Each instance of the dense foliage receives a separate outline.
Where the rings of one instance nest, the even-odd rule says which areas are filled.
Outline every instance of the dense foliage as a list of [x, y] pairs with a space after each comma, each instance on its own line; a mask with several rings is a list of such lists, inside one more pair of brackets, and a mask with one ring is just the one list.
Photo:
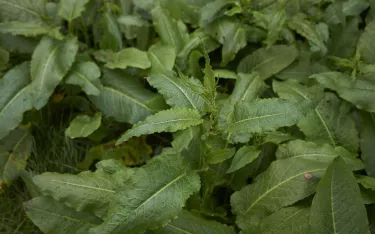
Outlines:
[[[375, 0], [182, 0], [0, 0], [0, 193], [6, 194], [16, 188], [22, 190], [23, 209], [28, 217], [12, 224], [9, 217], [0, 219], [0, 233], [38, 233], [37, 229], [21, 229], [30, 221], [44, 233], [135, 234], [139, 233], [250, 234], [350, 233], [355, 234], [375, 233]], [[16, 202], [4, 205], [5, 198], [0, 198], [0, 209], [16, 209]]]

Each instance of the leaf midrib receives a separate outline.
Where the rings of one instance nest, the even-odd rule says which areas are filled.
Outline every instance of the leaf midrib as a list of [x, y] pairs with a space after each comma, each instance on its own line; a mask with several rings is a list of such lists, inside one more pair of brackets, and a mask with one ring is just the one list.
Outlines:
[[40, 17], [40, 14], [35, 11], [31, 10], [27, 8], [13, 3], [8, 1], [0, 0], [1, 1], [6, 4], [10, 5], [16, 8], [21, 9], [30, 13], [36, 16]]
[[106, 189], [98, 187], [88, 186], [88, 185], [72, 183], [67, 181], [65, 181], [53, 180], [52, 178], [51, 182], [61, 183], [62, 184], [69, 185], [77, 187], [85, 188], [95, 190], [111, 193], [115, 193], [115, 191], [113, 190]]

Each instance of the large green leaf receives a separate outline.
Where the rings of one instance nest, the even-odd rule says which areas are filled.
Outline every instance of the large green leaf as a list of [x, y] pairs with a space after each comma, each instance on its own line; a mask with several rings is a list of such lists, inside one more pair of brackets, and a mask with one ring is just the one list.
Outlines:
[[0, 25], [0, 33], [15, 35], [29, 36], [32, 37], [38, 36], [46, 34], [51, 30], [53, 30], [49, 27], [50, 26], [27, 22], [11, 21], [13, 22], [1, 22]]
[[375, 112], [375, 82], [368, 80], [360, 78], [354, 80], [348, 75], [338, 72], [328, 72], [312, 75], [311, 78], [315, 78], [319, 83], [328, 88], [334, 90], [338, 93], [340, 97], [356, 105], [359, 109], [363, 109], [370, 112]]
[[325, 96], [316, 107], [307, 114], [306, 118], [302, 119], [297, 125], [306, 136], [306, 140], [315, 142], [321, 144], [328, 143], [335, 147], [338, 146], [342, 146], [350, 151], [357, 152], [359, 144], [358, 134], [355, 125], [353, 117], [350, 113], [350, 104], [341, 101], [333, 94], [327, 92]]
[[375, 132], [375, 114], [371, 113], [369, 113], [361, 112], [361, 123], [360, 138], [360, 142], [361, 156], [365, 164], [365, 167], [366, 171], [369, 176], [375, 177], [375, 156], [374, 152]]
[[237, 52], [241, 49], [246, 46], [247, 42], [246, 38], [245, 31], [240, 21], [235, 18], [219, 18], [212, 24], [207, 28], [207, 32], [218, 41], [223, 44], [222, 53], [222, 61], [221, 65], [224, 66], [234, 59]]
[[262, 79], [266, 79], [278, 73], [284, 69], [292, 63], [296, 59], [298, 55], [298, 49], [294, 46], [276, 45], [268, 49], [264, 48], [261, 48], [255, 51], [241, 60], [237, 68], [237, 72], [248, 73], [253, 71], [257, 71]]
[[152, 65], [151, 64], [150, 60], [149, 60], [146, 52], [141, 51], [136, 48], [127, 48], [115, 53], [114, 52], [112, 59], [105, 65], [107, 68], [114, 69], [118, 68], [123, 69], [127, 68], [129, 66], [144, 69], [148, 68]]
[[112, 117], [121, 122], [126, 122], [134, 124], [152, 114], [159, 109], [158, 103], [159, 95], [153, 93], [145, 89], [137, 79], [119, 71], [105, 70], [101, 80], [104, 85], [99, 88], [100, 94], [97, 96], [89, 96], [89, 98], [104, 114]]
[[300, 84], [298, 81], [294, 80], [289, 80], [281, 82], [274, 80], [273, 81], [272, 86], [275, 93], [277, 93], [279, 97], [297, 102], [302, 102], [315, 103], [316, 105], [316, 102], [320, 101], [324, 94], [323, 91], [323, 87], [318, 85], [308, 86]]
[[151, 68], [150, 73], [151, 75], [161, 73], [167, 73], [167, 71], [171, 71], [173, 69], [175, 62], [176, 58], [176, 54], [175, 50], [173, 46], [167, 45], [163, 45], [160, 43], [151, 46], [148, 51], [148, 56], [151, 63]]
[[85, 5], [90, 1], [88, 0], [62, 0], [59, 2], [58, 9], [58, 13], [61, 17], [70, 22], [71, 22], [76, 18], [78, 18], [85, 9]]
[[29, 63], [23, 63], [23, 64], [16, 66], [5, 74], [0, 80], [0, 140], [4, 137], [9, 134], [9, 132], [16, 128], [21, 122], [23, 117], [23, 113], [33, 108], [32, 100], [30, 84], [31, 81], [29, 73]]
[[88, 136], [100, 127], [102, 118], [102, 114], [99, 112], [92, 116], [93, 117], [86, 115], [79, 115], [72, 120], [69, 127], [65, 130], [65, 135], [71, 138], [86, 137]]
[[193, 193], [198, 191], [200, 187], [200, 180], [198, 174], [189, 169], [178, 155], [172, 154], [170, 155], [162, 155], [156, 157], [143, 167], [138, 169], [133, 177], [131, 177], [131, 181], [124, 186], [110, 205], [110, 209], [107, 218], [102, 225], [91, 229], [91, 233], [96, 234], [104, 234], [109, 233], [113, 234], [132, 233], [142, 233], [148, 229], [154, 229], [166, 224], [179, 214], [186, 201]]
[[32, 147], [33, 140], [31, 135], [29, 131], [22, 129], [16, 129], [10, 133], [7, 137], [0, 141], [0, 195], [4, 189], [17, 179], [21, 171], [25, 169], [26, 165], [26, 161], [30, 155]]
[[328, 144], [321, 145], [311, 142], [300, 140], [295, 140], [279, 146], [275, 156], [279, 159], [294, 157], [300, 158], [304, 158], [329, 164], [335, 157], [341, 156], [348, 165], [354, 170], [360, 170], [364, 168], [363, 162], [354, 155], [341, 146], [335, 147], [335, 148]]
[[367, 24], [365, 30], [362, 35], [361, 35], [357, 46], [358, 50], [365, 62], [371, 64], [375, 63], [375, 44], [373, 41], [373, 39], [375, 35], [375, 20], [372, 20], [371, 22]]
[[106, 50], [118, 51], [122, 49], [123, 46], [122, 37], [119, 26], [116, 20], [114, 15], [109, 12], [104, 12], [96, 22], [95, 20], [94, 28], [94, 32], [93, 30], [95, 42], [99, 45], [101, 49]]
[[107, 213], [108, 206], [115, 195], [116, 191], [132, 176], [133, 172], [131, 169], [123, 169], [111, 174], [101, 171], [91, 172], [87, 171], [76, 175], [47, 172], [33, 177], [34, 183], [39, 187], [43, 194], [52, 196], [55, 199], [65, 203], [68, 206], [78, 211], [87, 212], [91, 212], [98, 216], [103, 218]]
[[33, 97], [33, 104], [36, 109], [41, 109], [48, 101], [55, 88], [61, 81], [68, 71], [73, 63], [78, 49], [77, 41], [74, 39], [70, 39], [67, 41], [58, 41], [45, 36], [40, 42], [33, 54], [31, 62], [31, 74], [32, 82], [31, 86]]
[[231, 6], [238, 4], [236, 1], [230, 0], [212, 0], [212, 1], [205, 5], [201, 10], [201, 14], [200, 21], [199, 23], [201, 27], [206, 27], [216, 19], [224, 15], [224, 11]]
[[78, 62], [73, 65], [71, 69], [67, 75], [65, 82], [69, 84], [77, 85], [81, 86], [82, 90], [87, 94], [96, 96], [100, 94], [100, 92], [99, 88], [101, 87], [101, 83], [99, 79], [101, 75], [101, 72], [98, 66], [93, 62]]
[[262, 234], [300, 234], [302, 233], [307, 234], [311, 234], [309, 223], [310, 207], [298, 205], [296, 206], [292, 206], [280, 209], [272, 214], [261, 221], [260, 225], [260, 229]]
[[368, 221], [365, 207], [362, 200], [359, 188], [351, 171], [340, 157], [337, 157], [328, 168], [326, 173], [319, 183], [316, 194], [314, 197], [311, 208], [310, 223], [313, 233], [368, 233]]
[[238, 170], [242, 168], [248, 164], [252, 162], [259, 156], [260, 152], [260, 150], [258, 150], [253, 146], [243, 146], [235, 154], [230, 167], [227, 172], [227, 173], [231, 173]]
[[232, 211], [237, 215], [236, 222], [239, 227], [244, 230], [257, 225], [264, 218], [282, 207], [290, 205], [314, 193], [320, 177], [326, 169], [327, 164], [314, 161], [303, 158], [291, 158], [273, 161], [266, 171], [257, 177], [253, 183], [244, 187], [239, 191], [234, 193], [231, 197], [231, 201]]
[[230, 133], [240, 132], [257, 133], [261, 133], [267, 131], [275, 131], [278, 127], [291, 126], [297, 123], [299, 119], [303, 118], [303, 113], [297, 104], [292, 103], [282, 99], [275, 99], [261, 99], [255, 100], [251, 102], [238, 102], [235, 106], [233, 116], [229, 124], [225, 126], [225, 130]]
[[24, 203], [24, 207], [27, 215], [34, 223], [37, 226], [45, 233], [58, 234], [65, 234], [72, 233], [83, 234], [88, 233], [90, 228], [100, 224], [101, 220], [92, 214], [91, 213], [81, 212], [76, 211], [57, 201], [50, 197], [47, 196], [43, 197], [38, 197]]
[[171, 72], [166, 73], [168, 74], [157, 74], [149, 76], [147, 79], [151, 86], [155, 87], [163, 96], [167, 103], [172, 107], [182, 107], [191, 108], [196, 110], [202, 112], [205, 104], [205, 99], [194, 89], [204, 89], [200, 81], [196, 79], [192, 78], [187, 81], [177, 77]]
[[45, 10], [45, 0], [26, 0], [28, 1], [22, 0], [0, 0], [0, 6], [1, 4], [0, 13], [0, 20], [7, 21], [15, 20], [19, 20], [24, 22], [28, 22], [32, 21], [36, 22], [40, 22], [42, 18], [46, 15]]
[[214, 234], [212, 233], [219, 234], [234, 234], [235, 232], [233, 228], [215, 221], [210, 221], [198, 216], [191, 213], [189, 211], [183, 210], [178, 216], [178, 218], [171, 222], [167, 224], [163, 227], [154, 231], [157, 234]]
[[177, 21], [176, 19], [172, 18], [170, 14], [167, 9], [159, 5], [153, 8], [151, 12], [155, 28], [163, 42], [164, 43], [175, 47], [177, 54], [181, 50], [185, 43], [188, 39], [188, 35], [186, 27], [182, 21]]
[[201, 124], [203, 121], [201, 117], [200, 113], [192, 109], [177, 108], [175, 109], [171, 109], [159, 112], [153, 115], [148, 117], [143, 121], [140, 122], [135, 125], [129, 130], [118, 140], [116, 144], [119, 144], [126, 141], [132, 137], [137, 136], [159, 132], [174, 132], [185, 129], [191, 126], [195, 126]]

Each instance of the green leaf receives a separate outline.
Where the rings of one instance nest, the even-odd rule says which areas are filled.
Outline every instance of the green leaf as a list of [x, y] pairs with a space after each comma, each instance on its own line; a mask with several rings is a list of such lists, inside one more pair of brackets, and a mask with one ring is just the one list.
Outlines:
[[227, 171], [227, 173], [232, 173], [242, 168], [248, 164], [252, 162], [259, 156], [260, 152], [260, 150], [258, 150], [253, 146], [244, 146], [240, 148], [235, 154], [230, 167]]
[[293, 63], [283, 70], [277, 74], [276, 73], [276, 77], [283, 80], [294, 79], [298, 81], [303, 82], [307, 81], [307, 79], [311, 74], [312, 70], [311, 59], [311, 53], [301, 48], [299, 52], [299, 55]]
[[264, 48], [261, 48], [255, 51], [241, 60], [237, 68], [237, 72], [247, 73], [251, 73], [253, 71], [257, 71], [262, 79], [266, 79], [278, 73], [287, 67], [296, 59], [298, 55], [298, 51], [295, 46], [275, 45], [268, 49]]
[[150, 60], [149, 60], [146, 52], [141, 51], [136, 48], [127, 48], [115, 53], [114, 53], [112, 58], [109, 62], [105, 64], [106, 67], [112, 69], [118, 68], [123, 69], [127, 68], [129, 66], [144, 69], [148, 68], [152, 65], [151, 64]]
[[103, 12], [99, 19], [99, 20], [96, 21], [94, 25], [94, 31], [93, 31], [95, 42], [100, 45], [100, 49], [104, 50], [108, 50], [117, 51], [121, 50], [123, 45], [121, 32], [120, 31], [119, 26], [115, 18], [112, 14], [108, 12]]
[[65, 135], [71, 138], [87, 137], [88, 136], [100, 127], [101, 123], [102, 115], [99, 111], [93, 117], [85, 115], [79, 115], [72, 120], [69, 127], [66, 130]]
[[314, 103], [314, 104], [321, 100], [322, 99], [324, 95], [323, 91], [323, 87], [318, 85], [308, 86], [300, 84], [298, 81], [294, 80], [289, 80], [282, 82], [278, 82], [280, 81], [273, 80], [272, 85], [274, 92], [278, 94], [278, 96], [284, 99], [287, 99], [296, 102], [303, 102]]
[[311, 208], [310, 219], [310, 224], [313, 233], [321, 233], [324, 229], [326, 233], [368, 233], [368, 221], [365, 207], [362, 200], [359, 188], [351, 171], [340, 157], [337, 157], [329, 166], [326, 173], [319, 183], [316, 194], [314, 197]]
[[238, 78], [236, 73], [230, 70], [222, 69], [215, 69], [214, 72], [214, 76], [217, 78], [233, 79], [237, 79]]
[[41, 109], [48, 101], [55, 88], [61, 81], [73, 64], [78, 48], [77, 41], [73, 39], [64, 42], [55, 40], [45, 36], [39, 43], [32, 56], [31, 65], [31, 74], [32, 82], [31, 86], [33, 97], [33, 104], [36, 109]]
[[[290, 158], [272, 162], [266, 171], [255, 178], [255, 182], [242, 188], [240, 191], [234, 193], [231, 197], [231, 201], [232, 211], [237, 215], [236, 222], [239, 227], [244, 230], [256, 225], [264, 218], [282, 207], [290, 205], [314, 193], [320, 177], [326, 169], [327, 165], [322, 163], [317, 162], [302, 158]], [[305, 175], [309, 175], [308, 179], [306, 179]]]
[[32, 137], [29, 131], [22, 129], [16, 129], [10, 133], [7, 137], [0, 141], [0, 195], [4, 189], [12, 184], [19, 176], [21, 171], [25, 169], [26, 165], [26, 162], [30, 155], [32, 149], [33, 141]]
[[12, 52], [30, 54], [33, 52], [38, 43], [38, 42], [39, 41], [34, 38], [28, 38], [20, 36], [13, 36], [9, 34], [1, 34], [0, 32], [0, 43], [3, 47], [7, 48], [8, 51]]
[[57, 201], [50, 197], [46, 196], [47, 197], [38, 197], [24, 203], [24, 207], [27, 215], [34, 223], [37, 226], [45, 233], [61, 234], [72, 233], [88, 233], [89, 229], [101, 223], [101, 220], [92, 214], [90, 213], [80, 212], [76, 211]]
[[295, 140], [279, 146], [276, 153], [276, 157], [279, 159], [294, 157], [300, 158], [304, 158], [325, 163], [329, 164], [335, 157], [341, 156], [348, 165], [354, 170], [360, 170], [364, 168], [364, 165], [361, 160], [356, 158], [356, 155], [354, 155], [341, 146], [335, 147], [335, 148], [327, 144], [321, 145], [311, 142], [300, 140]]
[[26, 1], [22, 0], [0, 0], [0, 6], [1, 4], [0, 13], [0, 20], [7, 21], [17, 20], [25, 22], [30, 22], [32, 21], [37, 22], [41, 22], [42, 18], [46, 16], [45, 7], [45, 0], [30, 0]]
[[7, 135], [20, 124], [23, 118], [23, 113], [33, 108], [30, 84], [31, 81], [29, 73], [29, 64], [30, 63], [26, 62], [14, 67], [3, 76], [0, 80], [0, 139], [4, 138]]
[[138, 35], [139, 37], [140, 31], [144, 28], [142, 27], [147, 27], [149, 26], [148, 22], [141, 17], [137, 15], [121, 15], [117, 20], [117, 21], [120, 25], [121, 30], [125, 35], [126, 39], [130, 40], [135, 39]]
[[33, 177], [34, 182], [44, 195], [52, 196], [55, 199], [62, 202], [69, 207], [81, 212], [91, 212], [102, 218], [106, 216], [109, 203], [111, 202], [119, 188], [126, 183], [128, 179], [132, 176], [133, 172], [131, 169], [122, 169], [112, 174], [99, 171], [93, 172], [87, 171], [76, 175], [66, 174], [62, 174], [51, 172], [47, 172]]
[[82, 87], [83, 90], [86, 94], [96, 96], [100, 94], [100, 92], [99, 88], [101, 87], [101, 83], [99, 79], [101, 75], [101, 72], [98, 66], [93, 62], [76, 62], [72, 67], [67, 75], [65, 82], [68, 84], [78, 85]]
[[246, 46], [247, 42], [244, 28], [238, 19], [236, 18], [225, 17], [218, 19], [207, 28], [207, 32], [218, 41], [223, 44], [222, 53], [222, 61], [221, 65], [224, 66], [234, 59], [237, 52], [241, 49]]
[[323, 23], [315, 24], [312, 22], [304, 19], [300, 19], [302, 18], [297, 16], [288, 21], [288, 25], [291, 29], [296, 31], [299, 34], [304, 37], [309, 41], [310, 47], [312, 52], [320, 51], [323, 55], [324, 54], [328, 51], [327, 50], [325, 43], [327, 41], [328, 37], [325, 35], [321, 33], [322, 28], [324, 32], [328, 34], [328, 30], [327, 25]]
[[229, 7], [233, 5], [237, 5], [235, 1], [229, 0], [215, 0], [210, 2], [203, 7], [201, 11], [201, 15], [199, 25], [202, 27], [206, 27], [216, 19], [224, 15], [225, 8]]
[[152, 114], [159, 109], [153, 103], [159, 96], [145, 89], [136, 79], [118, 71], [105, 70], [101, 81], [104, 85], [99, 88], [100, 94], [97, 96], [89, 96], [89, 98], [94, 104], [104, 114], [113, 117], [118, 121], [134, 124]]
[[212, 164], [217, 164], [222, 162], [232, 157], [235, 153], [235, 148], [226, 148], [222, 149], [218, 149], [210, 151], [205, 157], [206, 157], [207, 163]]
[[348, 0], [343, 3], [343, 13], [347, 16], [354, 16], [358, 15], [369, 7], [369, 1], [367, 0], [362, 0], [352, 1]]
[[303, 233], [307, 234], [311, 233], [309, 222], [310, 207], [298, 205], [292, 206], [280, 209], [272, 214], [261, 221], [260, 225], [260, 229], [263, 234], [299, 234]]
[[90, 1], [88, 0], [62, 0], [59, 2], [58, 9], [58, 14], [63, 18], [69, 22], [71, 22], [75, 19], [81, 16], [81, 14], [85, 9], [85, 5]]
[[11, 22], [1, 22], [0, 25], [0, 33], [15, 35], [20, 35], [25, 36], [34, 37], [46, 34], [51, 30], [51, 28], [45, 25], [38, 24], [30, 22], [23, 22], [13, 21]]
[[213, 233], [218, 234], [234, 234], [235, 232], [233, 228], [224, 224], [215, 221], [207, 220], [199, 216], [195, 215], [188, 211], [184, 210], [178, 215], [178, 218], [167, 224], [163, 227], [154, 231], [155, 234], [209, 234]]
[[148, 51], [148, 57], [151, 63], [151, 68], [150, 73], [151, 75], [155, 75], [159, 73], [167, 73], [167, 71], [172, 71], [173, 68], [175, 63], [176, 58], [176, 54], [175, 50], [172, 46], [168, 45], [163, 45], [159, 43], [151, 46]]
[[155, 229], [166, 224], [179, 214], [186, 201], [194, 192], [198, 192], [200, 187], [200, 182], [199, 175], [187, 167], [186, 165], [178, 155], [172, 154], [170, 155], [162, 155], [156, 157], [143, 167], [138, 169], [135, 174], [131, 177], [131, 182], [125, 185], [110, 205], [108, 216], [102, 225], [91, 229], [91, 233], [98, 234], [142, 233], [148, 229]]
[[315, 142], [319, 144], [328, 143], [335, 147], [338, 146], [342, 146], [350, 151], [357, 152], [359, 144], [358, 135], [353, 117], [350, 113], [350, 105], [339, 100], [334, 94], [326, 93], [324, 97], [316, 107], [307, 114], [306, 118], [302, 119], [297, 125], [306, 136], [306, 140]]
[[365, 164], [365, 168], [368, 175], [374, 177], [375, 177], [375, 157], [373, 153], [374, 146], [373, 143], [375, 140], [375, 115], [371, 113], [369, 113], [361, 112], [361, 117], [360, 138], [360, 144], [361, 156]]
[[359, 175], [358, 177], [357, 175], [357, 183], [360, 183], [364, 188], [368, 189], [375, 190], [375, 179], [374, 177], [364, 176]]
[[375, 82], [359, 78], [354, 80], [348, 75], [338, 72], [328, 72], [316, 74], [311, 76], [311, 78], [315, 78], [319, 83], [328, 88], [334, 90], [338, 93], [340, 97], [354, 104], [359, 108], [371, 112], [375, 112]]
[[200, 113], [195, 110], [191, 109], [175, 108], [177, 109], [171, 109], [159, 112], [153, 115], [148, 117], [143, 121], [139, 122], [135, 125], [129, 130], [118, 140], [116, 144], [119, 144], [131, 138], [131, 137], [154, 133], [157, 132], [174, 132], [185, 129], [191, 126], [195, 126], [201, 124], [203, 121], [201, 117]]
[[167, 103], [172, 107], [180, 107], [191, 108], [196, 110], [202, 112], [205, 104], [205, 101], [201, 95], [194, 90], [192, 86], [196, 86], [198, 90], [203, 88], [203, 86], [199, 80], [193, 79], [195, 78], [188, 79], [189, 82], [175, 76], [171, 71], [166, 74], [156, 74], [146, 78], [150, 85], [157, 89], [160, 94], [162, 94]]
[[159, 5], [153, 8], [151, 12], [155, 29], [158, 33], [163, 43], [173, 46], [176, 50], [177, 54], [181, 50], [187, 40], [188, 35], [186, 26], [180, 21], [178, 21], [171, 17], [169, 12], [165, 8]]
[[358, 43], [357, 48], [361, 56], [366, 63], [371, 64], [375, 63], [375, 43], [373, 43], [373, 39], [375, 35], [375, 20], [373, 20], [366, 25], [365, 30], [361, 35]]
[[257, 133], [261, 133], [267, 131], [274, 131], [280, 127], [291, 126], [297, 123], [298, 120], [302, 118], [303, 114], [301, 110], [298, 105], [287, 101], [282, 99], [275, 99], [261, 99], [255, 100], [251, 102], [245, 102], [243, 101], [236, 104], [234, 109], [233, 118], [229, 124], [225, 126], [225, 130], [230, 133], [239, 132]]

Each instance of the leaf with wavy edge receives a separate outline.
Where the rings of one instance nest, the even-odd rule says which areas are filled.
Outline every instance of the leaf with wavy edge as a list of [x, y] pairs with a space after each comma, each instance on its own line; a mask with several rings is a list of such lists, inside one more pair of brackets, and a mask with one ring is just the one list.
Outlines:
[[42, 35], [47, 34], [52, 28], [46, 25], [43, 25], [30, 22], [25, 22], [13, 21], [11, 22], [1, 22], [0, 25], [0, 33], [15, 35], [20, 35], [28, 37], [34, 37]]
[[88, 233], [89, 228], [93, 227], [100, 224], [101, 220], [92, 214], [84, 212], [79, 212], [72, 209], [48, 196], [44, 196], [42, 197], [38, 197], [31, 200], [23, 203], [27, 215], [33, 222], [37, 226], [45, 233], [63, 234], [70, 233]]
[[53, 92], [55, 88], [61, 81], [68, 71], [73, 63], [78, 49], [78, 45], [76, 39], [70, 39], [66, 41], [60, 41], [47, 37], [43, 37], [32, 56], [31, 65], [31, 74], [32, 82], [31, 87], [33, 95], [33, 104], [35, 108], [39, 110], [47, 103], [50, 96]]
[[23, 113], [33, 108], [32, 100], [30, 83], [31, 81], [29, 71], [29, 64], [30, 63], [26, 62], [22, 64], [14, 67], [6, 73], [0, 81], [0, 139], [4, 138], [7, 135], [21, 123], [23, 117]]
[[[314, 193], [320, 177], [327, 168], [327, 164], [314, 161], [303, 158], [291, 158], [273, 161], [266, 171], [255, 178], [255, 182], [242, 188], [240, 191], [234, 193], [231, 197], [231, 201], [232, 211], [237, 215], [236, 222], [239, 227], [244, 230], [257, 225], [264, 218], [282, 207], [290, 205]], [[309, 179], [304, 178], [306, 174], [312, 175]]]
[[126, 141], [132, 137], [137, 136], [159, 132], [175, 132], [179, 130], [183, 130], [191, 126], [195, 126], [200, 124], [204, 121], [201, 117], [200, 113], [195, 110], [191, 109], [175, 108], [177, 109], [171, 109], [159, 112], [153, 115], [146, 118], [145, 120], [140, 122], [135, 125], [129, 130], [117, 141], [116, 145], [120, 144], [125, 141]]
[[186, 201], [194, 192], [198, 192], [200, 187], [200, 180], [198, 174], [190, 169], [179, 155], [173, 154], [166, 154], [155, 157], [144, 166], [138, 169], [131, 179], [130, 183], [125, 184], [124, 186], [110, 205], [108, 215], [104, 223], [90, 230], [92, 234], [105, 234], [142, 233], [148, 229], [155, 229], [169, 222], [179, 214]]
[[69, 126], [65, 131], [65, 135], [71, 138], [86, 137], [93, 133], [96, 130], [100, 127], [102, 118], [102, 113], [98, 112], [93, 116], [83, 115], [79, 115], [72, 120]]
[[0, 13], [0, 20], [9, 21], [13, 20], [17, 20], [25, 22], [31, 22], [29, 21], [38, 22], [42, 22], [42, 17], [46, 17], [45, 6], [45, 0], [0, 0], [0, 6], [1, 4]]
[[85, 5], [90, 1], [88, 0], [62, 0], [59, 2], [58, 9], [58, 14], [63, 18], [70, 22], [74, 20], [76, 18], [78, 18], [85, 9]]

